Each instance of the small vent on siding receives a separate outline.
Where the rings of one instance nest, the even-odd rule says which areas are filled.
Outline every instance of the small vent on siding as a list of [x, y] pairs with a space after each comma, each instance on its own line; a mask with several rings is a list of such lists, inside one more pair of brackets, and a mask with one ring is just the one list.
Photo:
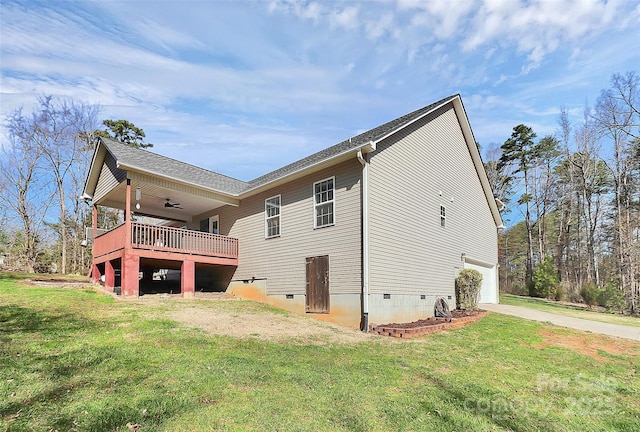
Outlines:
[[286, 299], [294, 299], [294, 295], [292, 294], [286, 294]]
[[383, 294], [383, 298], [386, 299], [390, 299], [391, 297], [391, 295], [389, 294]]
[[420, 299], [423, 300], [427, 299], [426, 298], [426, 295], [422, 294], [421, 296], [420, 294]]

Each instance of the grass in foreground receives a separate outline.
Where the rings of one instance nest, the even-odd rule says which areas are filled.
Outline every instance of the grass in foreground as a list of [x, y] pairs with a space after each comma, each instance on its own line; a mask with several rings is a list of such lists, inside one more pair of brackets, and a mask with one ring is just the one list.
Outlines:
[[640, 319], [636, 317], [609, 313], [584, 310], [573, 308], [561, 303], [539, 298], [506, 294], [500, 294], [500, 304], [502, 304], [525, 307], [561, 315], [608, 323], [640, 327]]
[[[380, 337], [358, 344], [274, 342], [209, 335], [162, 318], [146, 318], [186, 303], [137, 304], [117, 301], [88, 289], [48, 289], [29, 287], [0, 277], [0, 430], [128, 431], [127, 423], [141, 425], [140, 431], [243, 431], [247, 430], [346, 431], [436, 430], [441, 431], [537, 430], [564, 431], [640, 431], [640, 345], [493, 314], [466, 328], [413, 341], [398, 341]], [[243, 302], [194, 303], [205, 309], [236, 308]], [[251, 304], [253, 311], [264, 306]]]

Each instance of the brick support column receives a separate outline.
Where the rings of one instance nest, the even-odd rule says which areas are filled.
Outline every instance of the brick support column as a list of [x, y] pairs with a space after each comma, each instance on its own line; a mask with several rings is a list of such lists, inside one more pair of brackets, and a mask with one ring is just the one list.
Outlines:
[[99, 282], [100, 280], [101, 275], [97, 265], [94, 263], [92, 263], [91, 270], [91, 280], [94, 282]]
[[137, 255], [125, 255], [122, 260], [122, 293], [123, 297], [139, 297], [139, 269], [140, 259]]
[[183, 298], [193, 298], [195, 293], [195, 261], [183, 261], [181, 268], [181, 292]]
[[115, 283], [115, 272], [111, 261], [106, 261], [105, 264], [105, 286], [109, 291], [113, 291], [113, 290]]

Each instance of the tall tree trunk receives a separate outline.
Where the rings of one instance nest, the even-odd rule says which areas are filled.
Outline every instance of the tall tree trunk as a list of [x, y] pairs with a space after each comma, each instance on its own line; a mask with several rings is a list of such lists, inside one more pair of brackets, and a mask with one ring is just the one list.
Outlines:
[[[530, 203], [528, 199], [526, 202], [526, 210], [525, 221], [527, 233], [527, 247], [526, 270], [526, 281], [527, 287], [531, 285], [533, 281], [533, 248], [532, 227], [530, 209]], [[524, 173], [525, 190], [525, 194], [529, 195], [529, 184], [528, 177], [526, 169]]]

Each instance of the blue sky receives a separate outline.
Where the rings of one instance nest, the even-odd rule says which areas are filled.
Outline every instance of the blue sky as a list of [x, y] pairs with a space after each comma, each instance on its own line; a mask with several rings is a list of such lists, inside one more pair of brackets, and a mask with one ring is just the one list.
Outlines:
[[559, 109], [565, 107], [577, 123], [586, 104], [594, 104], [601, 90], [607, 87], [612, 74], [640, 70], [640, 1], [569, 1], [477, 1], [473, 0], [349, 2], [291, 1], [218, 2], [214, 1], [79, 1], [15, 2], [4, 0], [0, 4], [0, 115], [4, 116], [18, 107], [32, 108], [38, 95], [53, 95], [102, 105], [102, 119], [128, 119], [144, 130], [155, 152], [245, 180], [251, 179], [451, 94], [460, 93], [477, 140], [486, 149], [504, 142], [515, 125], [525, 122], [541, 136], [556, 132]]

